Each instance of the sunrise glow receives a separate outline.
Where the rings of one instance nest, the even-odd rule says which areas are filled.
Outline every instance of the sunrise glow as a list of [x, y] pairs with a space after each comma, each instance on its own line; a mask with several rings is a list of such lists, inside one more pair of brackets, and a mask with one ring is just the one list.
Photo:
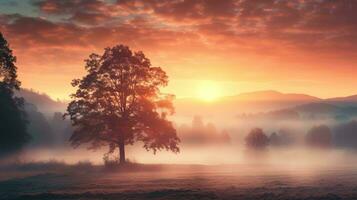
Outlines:
[[203, 81], [199, 83], [196, 89], [197, 93], [197, 98], [198, 98], [205, 101], [213, 101], [219, 98], [222, 94], [220, 94], [220, 89], [218, 85], [211, 81]]

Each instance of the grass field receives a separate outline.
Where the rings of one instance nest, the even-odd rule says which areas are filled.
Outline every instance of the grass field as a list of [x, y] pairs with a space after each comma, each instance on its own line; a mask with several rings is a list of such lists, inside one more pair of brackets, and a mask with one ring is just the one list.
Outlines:
[[303, 168], [290, 168], [280, 169], [276, 166], [220, 165], [215, 166], [197, 165], [132, 165], [124, 169], [106, 170], [101, 166], [94, 166], [84, 163], [77, 165], [69, 166], [58, 163], [45, 163], [39, 164], [33, 163], [3, 167], [0, 178], [0, 198], [10, 200], [30, 199], [37, 200], [75, 200], [84, 199], [88, 200], [135, 199], [242, 199], [273, 199], [313, 200], [357, 199], [357, 170], [353, 170], [353, 166], [336, 168], [316, 168], [311, 169]]

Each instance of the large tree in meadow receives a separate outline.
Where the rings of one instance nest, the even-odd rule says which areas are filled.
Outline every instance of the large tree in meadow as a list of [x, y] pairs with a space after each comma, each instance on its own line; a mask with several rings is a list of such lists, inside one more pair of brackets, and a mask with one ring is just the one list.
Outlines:
[[16, 58], [12, 53], [8, 43], [0, 32], [0, 157], [7, 154], [18, 150], [22, 148], [25, 143], [30, 139], [26, 126], [27, 125], [26, 116], [23, 107], [25, 101], [21, 98], [14, 96], [14, 91], [20, 89], [20, 83], [17, 78], [17, 67], [15, 66]]
[[155, 153], [159, 150], [164, 149], [179, 153], [178, 143], [180, 142], [172, 123], [166, 117], [174, 113], [172, 102], [173, 95], [160, 93], [160, 88], [168, 84], [168, 77], [164, 71], [159, 67], [152, 67], [149, 59], [141, 52], [132, 52], [127, 46], [119, 45], [111, 48], [106, 48], [103, 55], [91, 54], [87, 60], [85, 67], [87, 74], [81, 79], [77, 79], [73, 80], [72, 85], [78, 89], [72, 96], [72, 100], [67, 109], [67, 115], [69, 115], [74, 127], [74, 131], [70, 139], [72, 145], [76, 147], [84, 143], [90, 144], [89, 148], [95, 149], [107, 145], [109, 148], [109, 153], [113, 153], [117, 148], [119, 151], [120, 163], [125, 163], [125, 145], [132, 144], [137, 141], [143, 142], [143, 147], [147, 150], [151, 150]]

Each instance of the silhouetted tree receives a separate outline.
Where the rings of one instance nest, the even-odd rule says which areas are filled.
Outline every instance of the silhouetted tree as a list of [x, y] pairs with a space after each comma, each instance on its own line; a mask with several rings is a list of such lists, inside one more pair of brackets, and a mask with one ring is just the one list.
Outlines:
[[224, 143], [230, 143], [231, 142], [231, 138], [229, 132], [227, 130], [223, 130], [221, 133], [221, 141]]
[[205, 125], [204, 124], [201, 116], [196, 115], [193, 117], [192, 124], [192, 129], [195, 130], [201, 130], [205, 128]]
[[199, 145], [216, 144], [229, 144], [231, 139], [229, 134], [227, 130], [218, 131], [216, 127], [213, 123], [204, 123], [202, 117], [198, 116], [194, 116], [192, 122], [191, 126], [186, 125], [186, 124], [181, 125], [178, 129], [178, 133], [182, 141], [182, 143], [187, 144]]
[[294, 132], [289, 129], [284, 128], [280, 128], [282, 129], [279, 129], [278, 133], [275, 132], [270, 135], [269, 140], [270, 145], [275, 146], [285, 146], [295, 144], [297, 139], [294, 133]]
[[311, 128], [308, 132], [306, 136], [306, 140], [307, 144], [313, 147], [321, 147], [325, 148], [326, 147], [330, 147], [332, 143], [332, 137], [331, 130], [325, 125], [321, 125], [319, 126], [315, 126]]
[[118, 148], [119, 150], [120, 163], [125, 163], [125, 145], [132, 144], [136, 141], [142, 141], [146, 150], [153, 150], [154, 154], [158, 150], [164, 149], [179, 152], [178, 144], [180, 140], [177, 136], [176, 131], [172, 123], [168, 121], [167, 116], [173, 114], [174, 110], [172, 103], [173, 95], [164, 94], [160, 93], [160, 87], [168, 85], [168, 77], [164, 71], [159, 67], [152, 67], [149, 59], [141, 52], [132, 52], [127, 46], [120, 45], [110, 48], [106, 48], [103, 55], [91, 54], [86, 61], [86, 65], [87, 75], [80, 79], [73, 80], [72, 85], [79, 88], [72, 96], [72, 100], [67, 109], [67, 115], [69, 115], [74, 127], [74, 131], [70, 139], [72, 145], [76, 147], [84, 143], [91, 143], [90, 148], [98, 148], [104, 145], [108, 145], [110, 154]]
[[267, 147], [269, 143], [269, 139], [268, 138], [262, 130], [263, 129], [257, 128], [253, 128], [246, 137], [245, 139], [247, 147], [251, 148], [252, 149], [263, 149]]
[[276, 132], [274, 132], [270, 135], [269, 139], [269, 143], [274, 146], [278, 146], [281, 145], [281, 140], [280, 138]]
[[24, 100], [20, 98], [14, 96], [14, 90], [20, 90], [20, 83], [17, 79], [17, 68], [15, 65], [16, 59], [13, 55], [8, 43], [0, 32], [0, 155], [4, 155], [15, 151], [20, 149], [30, 138], [30, 137], [26, 129], [26, 123], [27, 125], [26, 117], [23, 106], [24, 106]]
[[337, 146], [342, 147], [357, 148], [357, 122], [356, 120], [352, 120], [352, 121], [338, 125], [334, 131], [334, 138]]
[[59, 112], [55, 112], [51, 120], [50, 119], [50, 124], [52, 128], [55, 138], [56, 136], [56, 141], [58, 145], [62, 145], [62, 146], [67, 144], [70, 137], [72, 133], [72, 128], [70, 120], [67, 119], [63, 119], [63, 113]]

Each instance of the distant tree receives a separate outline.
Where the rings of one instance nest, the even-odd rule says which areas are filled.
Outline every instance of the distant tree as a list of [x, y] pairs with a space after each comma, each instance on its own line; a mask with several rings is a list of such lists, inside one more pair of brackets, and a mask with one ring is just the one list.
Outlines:
[[331, 130], [325, 125], [321, 125], [319, 126], [315, 126], [311, 128], [308, 132], [306, 136], [306, 143], [311, 146], [314, 147], [323, 147], [321, 148], [330, 147], [332, 144], [332, 137]]
[[263, 149], [267, 147], [269, 143], [269, 139], [268, 138], [262, 130], [263, 129], [257, 128], [253, 128], [246, 137], [245, 140], [247, 147], [253, 149]]
[[276, 132], [274, 132], [270, 135], [269, 139], [269, 143], [274, 146], [278, 146], [281, 145], [281, 140], [280, 138]]
[[298, 138], [298, 135], [296, 135], [296, 131], [295, 133], [292, 129], [288, 128], [280, 128], [278, 132], [278, 134], [280, 138], [280, 144], [283, 145], [291, 145], [297, 142]]
[[226, 143], [224, 144], [229, 144], [231, 142], [231, 138], [229, 132], [227, 130], [223, 130], [221, 133], [221, 137], [219, 138], [221, 138], [221, 142]]
[[280, 129], [279, 129], [278, 133], [275, 132], [270, 135], [269, 140], [270, 145], [275, 146], [284, 146], [291, 145], [295, 143], [297, 139], [293, 132], [290, 129], [282, 128]]
[[199, 116], [194, 116], [192, 122], [191, 126], [184, 124], [179, 127], [178, 128], [178, 133], [182, 141], [182, 143], [187, 144], [196, 145], [194, 146], [200, 145], [225, 144], [229, 144], [231, 139], [229, 134], [227, 130], [218, 131], [216, 127], [213, 123], [204, 123], [203, 118]]
[[199, 130], [199, 131], [205, 128], [205, 126], [201, 116], [196, 115], [193, 117], [192, 124], [192, 129], [195, 130]]
[[20, 83], [17, 78], [17, 68], [15, 65], [16, 59], [13, 55], [8, 43], [0, 32], [0, 155], [4, 155], [13, 152], [22, 148], [25, 143], [29, 141], [30, 137], [26, 129], [27, 122], [26, 117], [24, 110], [24, 100], [20, 98], [14, 96], [14, 90], [20, 90]]
[[337, 146], [341, 147], [356, 148], [357, 148], [357, 122], [356, 120], [352, 120], [352, 121], [338, 125], [334, 131], [334, 138]]
[[132, 144], [136, 141], [142, 141], [146, 150], [151, 150], [155, 153], [159, 150], [163, 149], [170, 150], [176, 153], [179, 152], [178, 142], [180, 141], [173, 126], [172, 122], [168, 121], [167, 116], [173, 114], [174, 110], [172, 103], [173, 95], [160, 93], [160, 87], [168, 85], [168, 77], [164, 71], [159, 67], [152, 67], [149, 59], [141, 52], [132, 52], [127, 46], [120, 45], [110, 48], [106, 48], [103, 55], [91, 54], [86, 61], [86, 67], [87, 75], [80, 79], [73, 80], [72, 85], [78, 88], [76, 92], [72, 96], [72, 101], [68, 106], [66, 115], [69, 115], [74, 128], [73, 133], [70, 139], [71, 144], [76, 147], [84, 143], [91, 143], [90, 148], [94, 149], [99, 148], [105, 145], [109, 145], [109, 153], [113, 153], [118, 147], [119, 151], [120, 163], [125, 163], [125, 145]]

